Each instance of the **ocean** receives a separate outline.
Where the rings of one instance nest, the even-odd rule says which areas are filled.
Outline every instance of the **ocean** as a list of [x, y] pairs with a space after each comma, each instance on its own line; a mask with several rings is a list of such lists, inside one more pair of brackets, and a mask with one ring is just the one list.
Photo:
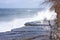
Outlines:
[[18, 28], [23, 26], [25, 22], [26, 23], [27, 22], [37, 20], [33, 18], [35, 17], [33, 16], [35, 16], [38, 14], [36, 13], [42, 10], [43, 9], [36, 8], [30, 9], [32, 8], [1, 8], [0, 11], [0, 32], [9, 31], [14, 28]]
[[36, 21], [40, 20], [44, 20], [42, 19], [46, 18], [48, 19], [51, 18], [52, 14], [53, 15], [52, 19], [55, 18], [55, 12], [54, 11], [50, 12], [49, 9], [47, 10], [39, 8], [1, 8], [0, 11], [0, 32], [10, 31], [10, 30], [15, 28], [19, 28], [23, 27], [26, 22]]

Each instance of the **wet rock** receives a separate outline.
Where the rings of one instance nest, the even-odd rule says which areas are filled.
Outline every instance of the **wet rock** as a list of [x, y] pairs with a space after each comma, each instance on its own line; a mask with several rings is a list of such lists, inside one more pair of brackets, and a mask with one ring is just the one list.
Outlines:
[[47, 22], [45, 22], [36, 21], [34, 22], [28, 22], [23, 25], [27, 26], [49, 26], [48, 20]]
[[[29, 23], [25, 23], [25, 26], [21, 28], [12, 29], [11, 31], [7, 32], [0, 33], [0, 40], [50, 40], [49, 38], [50, 36], [50, 31], [51, 33], [50, 28], [51, 27], [47, 24], [46, 23], [44, 27], [44, 24], [40, 23], [40, 22], [27, 22]], [[41, 26], [40, 24], [41, 24], [43, 25]], [[26, 25], [29, 24], [31, 25]], [[47, 25], [48, 25], [48, 26], [47, 27]]]

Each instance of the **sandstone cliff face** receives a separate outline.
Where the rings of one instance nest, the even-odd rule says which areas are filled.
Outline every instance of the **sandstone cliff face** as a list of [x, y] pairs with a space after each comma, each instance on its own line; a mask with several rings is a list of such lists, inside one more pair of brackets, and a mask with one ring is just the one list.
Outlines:
[[48, 0], [54, 4], [52, 5], [51, 9], [54, 9], [57, 14], [57, 31], [56, 36], [57, 36], [56, 40], [60, 40], [60, 0]]

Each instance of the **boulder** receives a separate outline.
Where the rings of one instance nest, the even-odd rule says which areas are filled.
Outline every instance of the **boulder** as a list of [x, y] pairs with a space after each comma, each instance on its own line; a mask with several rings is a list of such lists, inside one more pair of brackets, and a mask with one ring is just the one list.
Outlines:
[[49, 24], [50, 23], [46, 22], [35, 21], [33, 22], [28, 22], [23, 25], [27, 26], [49, 26]]

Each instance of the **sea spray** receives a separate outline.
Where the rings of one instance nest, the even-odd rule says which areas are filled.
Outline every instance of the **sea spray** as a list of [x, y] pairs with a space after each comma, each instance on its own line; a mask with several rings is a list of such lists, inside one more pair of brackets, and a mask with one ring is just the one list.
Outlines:
[[[20, 28], [23, 27], [26, 22], [37, 21], [45, 20], [43, 19], [46, 18], [49, 20], [54, 19], [56, 18], [56, 14], [53, 10], [52, 13], [50, 10], [49, 12], [49, 8], [48, 10], [40, 11], [36, 12], [35, 16], [34, 14], [33, 17], [26, 18], [28, 17], [24, 18], [17, 18], [11, 21], [5, 22], [0, 22], [0, 32], [9, 31], [12, 29], [16, 28]], [[29, 11], [30, 13], [30, 10]], [[27, 15], [27, 14], [26, 13], [26, 15]]]

